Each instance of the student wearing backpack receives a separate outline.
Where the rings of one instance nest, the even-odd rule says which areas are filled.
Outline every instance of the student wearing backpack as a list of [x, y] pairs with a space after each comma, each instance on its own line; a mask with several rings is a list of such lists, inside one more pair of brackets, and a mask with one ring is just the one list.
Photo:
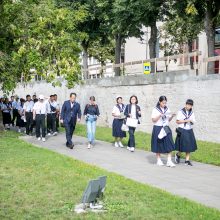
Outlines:
[[97, 119], [100, 114], [98, 106], [95, 102], [95, 98], [96, 97], [92, 96], [90, 98], [90, 103], [85, 106], [84, 114], [86, 123], [87, 125], [87, 129], [88, 145], [88, 149], [89, 149], [93, 146], [95, 141], [96, 123]]
[[175, 147], [178, 152], [175, 155], [175, 161], [177, 164], [180, 163], [180, 156], [181, 152], [185, 152], [186, 154], [185, 165], [192, 166], [192, 164], [190, 161], [190, 152], [194, 152], [197, 148], [196, 140], [194, 134], [192, 127], [195, 122], [195, 117], [194, 113], [192, 109], [193, 105], [194, 104], [192, 99], [188, 99], [186, 102], [185, 107], [178, 112], [176, 122], [178, 124], [178, 128], [176, 129], [177, 135], [175, 142]]

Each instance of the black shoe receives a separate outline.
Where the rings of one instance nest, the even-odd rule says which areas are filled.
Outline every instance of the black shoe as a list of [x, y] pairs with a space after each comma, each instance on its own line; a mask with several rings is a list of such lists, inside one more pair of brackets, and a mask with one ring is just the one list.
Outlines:
[[191, 162], [189, 161], [185, 161], [185, 165], [189, 166], [193, 166]]
[[180, 157], [177, 152], [175, 155], [175, 163], [178, 164], [180, 163]]
[[74, 145], [73, 143], [71, 146], [70, 144], [70, 149], [73, 149]]

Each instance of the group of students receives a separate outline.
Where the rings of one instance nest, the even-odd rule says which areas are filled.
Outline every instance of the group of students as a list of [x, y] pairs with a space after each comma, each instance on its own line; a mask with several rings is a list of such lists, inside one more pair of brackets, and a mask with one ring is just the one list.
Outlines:
[[[171, 167], [175, 167], [175, 165], [172, 161], [172, 152], [176, 150], [177, 152], [175, 155], [175, 163], [180, 163], [180, 157], [182, 151], [186, 153], [185, 165], [193, 166], [190, 160], [190, 153], [195, 151], [197, 147], [196, 141], [192, 127], [195, 122], [195, 117], [194, 113], [192, 109], [194, 104], [192, 99], [187, 100], [184, 107], [178, 111], [177, 117], [174, 113], [172, 114], [170, 110], [167, 106], [167, 100], [166, 96], [160, 96], [158, 101], [156, 105], [153, 109], [151, 117], [153, 124], [153, 128], [151, 140], [151, 151], [156, 154], [158, 166], [165, 166], [161, 158], [161, 154], [167, 154], [167, 161], [166, 166]], [[122, 97], [118, 96], [116, 99], [116, 104], [113, 109], [112, 114], [114, 118], [113, 123], [113, 135], [115, 138], [115, 147], [124, 147], [121, 141], [126, 135], [127, 130], [129, 134], [129, 137], [127, 149], [133, 153], [135, 149], [135, 138], [134, 134], [137, 127], [140, 122], [141, 112], [140, 107], [138, 104], [138, 98], [134, 95], [130, 97], [130, 103], [124, 106]], [[169, 122], [176, 116], [177, 125], [176, 132], [177, 134], [175, 142], [173, 141], [172, 132], [169, 126]]]
[[[75, 129], [76, 123], [80, 121], [82, 116], [80, 104], [76, 100], [76, 93], [70, 93], [70, 99], [64, 102], [60, 113], [60, 104], [58, 103], [56, 94], [46, 98], [42, 94], [38, 97], [27, 95], [25, 100], [21, 98], [20, 101], [12, 96], [10, 102], [8, 98], [0, 99], [0, 108], [2, 112], [4, 126], [8, 129], [7, 125], [14, 124], [15, 118], [17, 118], [16, 124], [19, 128], [18, 131], [20, 132], [21, 127], [26, 127], [26, 134], [28, 135], [33, 132], [33, 127], [36, 126], [36, 138], [39, 140], [45, 141], [46, 131], [45, 120], [47, 123], [47, 135], [56, 135], [59, 127], [59, 120], [65, 128], [66, 134], [66, 146], [72, 150], [74, 146], [72, 139], [73, 134]], [[153, 109], [151, 117], [153, 124], [153, 128], [151, 142], [151, 149], [156, 155], [158, 167], [165, 165], [161, 159], [161, 154], [168, 154], [166, 166], [171, 167], [175, 167], [175, 165], [172, 161], [171, 157], [174, 150], [178, 151], [175, 155], [175, 162], [180, 164], [180, 154], [185, 151], [186, 155], [185, 164], [191, 166], [190, 153], [195, 151], [197, 147], [196, 141], [192, 127], [195, 122], [195, 116], [193, 110], [193, 100], [189, 99], [186, 102], [184, 107], [180, 110], [179, 110], [177, 115], [171, 112], [167, 105], [167, 100], [166, 96], [160, 96], [156, 105]], [[115, 139], [114, 147], [124, 147], [121, 140], [126, 137], [126, 131], [129, 135], [127, 149], [131, 152], [135, 152], [135, 130], [140, 123], [141, 111], [137, 96], [132, 95], [129, 100], [129, 104], [124, 105], [122, 96], [116, 96], [116, 103], [113, 108], [112, 113], [113, 119], [112, 130], [112, 134]], [[95, 97], [91, 96], [89, 99], [89, 103], [86, 105], [83, 113], [87, 127], [88, 149], [90, 149], [95, 143], [96, 122], [100, 114], [99, 108], [95, 101]], [[177, 135], [174, 143], [169, 123], [176, 115], [177, 126], [176, 131]]]
[[[10, 101], [8, 98], [0, 98], [0, 110], [2, 113], [3, 120], [3, 124], [6, 130], [9, 130], [11, 126], [18, 126], [18, 132], [21, 132], [21, 128], [25, 128], [25, 133], [28, 135], [32, 135], [35, 129], [36, 136], [39, 140], [46, 141], [45, 137], [47, 132], [47, 135], [56, 135], [58, 131], [59, 125], [59, 115], [60, 109], [59, 104], [57, 101], [57, 95], [55, 94], [48, 97], [50, 98], [46, 98], [40, 94], [38, 99], [34, 94], [31, 98], [30, 94], [26, 96], [26, 99], [12, 96]], [[46, 123], [44, 122], [46, 118]]]

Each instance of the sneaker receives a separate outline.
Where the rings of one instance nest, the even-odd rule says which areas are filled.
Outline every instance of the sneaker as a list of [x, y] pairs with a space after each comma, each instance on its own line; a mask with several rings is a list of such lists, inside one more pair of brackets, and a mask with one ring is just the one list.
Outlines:
[[42, 141], [45, 142], [47, 140], [44, 138], [42, 138]]
[[52, 134], [50, 133], [46, 134], [49, 136]]
[[189, 161], [185, 161], [185, 165], [189, 166], [193, 166], [191, 162]]
[[169, 167], [175, 167], [175, 164], [170, 160], [169, 162], [168, 160], [166, 166]]
[[18, 129], [18, 133], [21, 133], [21, 129]]
[[89, 143], [87, 148], [90, 149], [91, 148], [91, 144]]
[[130, 149], [131, 152], [134, 152], [135, 150], [134, 146], [133, 148], [132, 146]]
[[53, 136], [56, 136], [57, 134], [57, 132], [55, 132], [54, 131]]
[[160, 166], [164, 166], [164, 164], [162, 160], [160, 159], [157, 160], [157, 165]]
[[127, 150], [131, 151], [130, 150], [130, 147], [127, 146]]
[[175, 159], [174, 159], [176, 164], [179, 164], [180, 162], [180, 155], [179, 157], [178, 153], [175, 154]]
[[123, 148], [124, 147], [122, 143], [120, 142], [118, 143], [121, 148]]
[[116, 141], [114, 146], [117, 148], [119, 147], [118, 141], [117, 143]]
[[41, 139], [41, 137], [36, 138], [40, 141]]

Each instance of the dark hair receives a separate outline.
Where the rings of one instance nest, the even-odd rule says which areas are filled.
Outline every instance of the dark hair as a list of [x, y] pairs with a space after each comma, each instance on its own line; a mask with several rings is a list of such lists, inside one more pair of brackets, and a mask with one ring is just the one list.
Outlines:
[[30, 95], [26, 95], [26, 100], [28, 97], [32, 97]]
[[138, 104], [138, 100], [137, 96], [133, 95], [130, 97], [129, 103], [130, 102], [131, 105], [131, 100], [133, 97], [136, 98], [136, 103], [134, 104]]
[[54, 95], [50, 95], [50, 97], [54, 97]]
[[77, 96], [76, 93], [72, 92], [74, 93], [70, 93], [70, 97], [74, 95], [75, 96]]
[[25, 99], [21, 98], [20, 97], [20, 102], [25, 102]]
[[118, 104], [118, 99], [122, 99], [122, 97], [118, 97], [117, 96], [116, 101]]
[[193, 106], [194, 102], [192, 99], [187, 99], [186, 102], [186, 104]]
[[55, 96], [57, 96], [57, 94], [52, 95]]
[[167, 101], [167, 100], [166, 96], [161, 96], [160, 95], [159, 100], [157, 104], [158, 107], [160, 104], [160, 102]]
[[93, 96], [91, 96], [90, 99], [91, 101], [95, 101], [95, 97]]

